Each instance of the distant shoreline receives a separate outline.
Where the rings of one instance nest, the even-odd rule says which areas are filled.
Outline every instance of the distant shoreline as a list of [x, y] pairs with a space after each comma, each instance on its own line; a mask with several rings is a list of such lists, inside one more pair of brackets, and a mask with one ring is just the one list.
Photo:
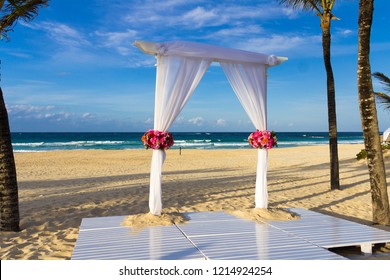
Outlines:
[[[111, 132], [98, 133], [88, 132], [84, 133], [80, 132], [72, 133], [65, 132], [55, 133], [51, 132], [25, 133], [12, 133], [12, 140], [14, 151], [19, 153], [24, 152], [35, 152], [61, 150], [139, 150], [145, 149], [141, 140], [142, 132], [123, 132], [109, 133]], [[200, 149], [209, 150], [232, 149], [244, 149], [251, 148], [247, 140], [250, 132], [173, 132], [174, 142], [174, 146], [170, 149]], [[315, 146], [324, 144], [328, 144], [328, 132], [277, 132], [278, 144], [278, 148], [305, 146]], [[363, 135], [359, 132], [339, 132], [338, 144], [363, 144]]]

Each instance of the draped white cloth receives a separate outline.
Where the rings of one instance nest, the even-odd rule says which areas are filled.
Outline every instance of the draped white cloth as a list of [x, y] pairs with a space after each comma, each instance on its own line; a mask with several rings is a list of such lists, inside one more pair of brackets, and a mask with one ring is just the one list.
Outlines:
[[[256, 128], [260, 130], [266, 130], [266, 93], [267, 89], [266, 78], [267, 67], [277, 65], [284, 62], [287, 58], [270, 55], [195, 43], [178, 41], [159, 43], [136, 41], [134, 44], [143, 51], [157, 56], [157, 76], [156, 80], [154, 130], [167, 131], [186, 103], [212, 61], [220, 62], [229, 81], [246, 112]], [[151, 167], [149, 204], [150, 212], [155, 215], [160, 215], [162, 211], [161, 192], [161, 182], [162, 168], [166, 155], [164, 150], [154, 150]], [[256, 183], [256, 208], [267, 208], [268, 204], [267, 181], [267, 151], [259, 149]]]
[[220, 62], [249, 63], [258, 63], [271, 66], [274, 66], [280, 64], [288, 58], [252, 52], [241, 50], [209, 45], [193, 42], [179, 41], [175, 41], [160, 43], [156, 43], [139, 41], [135, 41], [134, 44], [146, 53], [151, 54], [155, 54], [167, 56], [173, 55], [176, 56], [180, 56], [202, 58]]
[[[266, 78], [267, 66], [262, 64], [244, 63], [239, 64], [235, 63], [224, 63], [220, 62], [221, 66], [240, 102], [256, 129], [261, 130], [266, 130], [267, 118], [266, 98], [267, 88], [267, 80]], [[267, 176], [267, 170], [268, 154], [267, 150], [262, 149], [258, 149], [258, 159], [256, 181], [255, 208], [268, 208]]]
[[[165, 56], [157, 55], [157, 73], [156, 80], [155, 103], [154, 130], [167, 131], [175, 119], [179, 114], [197, 86], [199, 82], [210, 65], [211, 61], [206, 59], [200, 58], [172, 56]], [[161, 185], [162, 167], [165, 160], [166, 154], [164, 150], [153, 150], [150, 179], [149, 207], [152, 214], [156, 215], [160, 215], [162, 210], [161, 193]]]

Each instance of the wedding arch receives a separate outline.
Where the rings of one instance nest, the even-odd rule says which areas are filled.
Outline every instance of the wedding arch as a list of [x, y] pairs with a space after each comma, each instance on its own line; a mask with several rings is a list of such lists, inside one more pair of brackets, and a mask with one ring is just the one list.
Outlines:
[[[201, 79], [212, 62], [219, 62], [241, 104], [257, 130], [266, 130], [267, 120], [266, 100], [267, 88], [267, 69], [271, 66], [275, 66], [284, 62], [288, 58], [269, 55], [191, 42], [176, 41], [161, 43], [135, 41], [135, 45], [145, 53], [155, 55], [157, 60], [154, 119], [154, 130], [166, 132], [179, 114], [194, 91]], [[161, 216], [162, 208], [161, 194], [162, 172], [162, 167], [166, 157], [165, 149], [154, 149], [152, 157], [150, 180], [149, 207], [152, 214]], [[268, 154], [267, 149], [258, 149], [258, 159], [256, 179], [255, 208], [268, 208], [267, 176], [267, 168]]]

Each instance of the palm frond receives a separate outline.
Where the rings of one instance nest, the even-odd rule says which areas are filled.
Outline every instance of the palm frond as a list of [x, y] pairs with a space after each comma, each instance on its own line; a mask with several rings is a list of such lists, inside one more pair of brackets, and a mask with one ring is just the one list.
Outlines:
[[14, 27], [18, 20], [22, 20], [28, 22], [34, 19], [38, 14], [39, 7], [40, 8], [48, 6], [48, 0], [7, 0], [1, 8], [0, 29], [0, 36], [4, 37], [8, 39], [7, 32], [11, 31]]
[[321, 7], [322, 5], [322, 0], [277, 0], [277, 2], [281, 5], [282, 5], [293, 8], [293, 9], [297, 9], [311, 11], [318, 11], [318, 7]]
[[386, 75], [380, 72], [376, 72], [371, 75], [380, 81], [379, 82], [384, 86], [385, 91], [390, 92], [390, 78], [386, 76]]
[[390, 109], [390, 96], [384, 93], [380, 92], [375, 92], [375, 94], [379, 102], [383, 104], [386, 109]]

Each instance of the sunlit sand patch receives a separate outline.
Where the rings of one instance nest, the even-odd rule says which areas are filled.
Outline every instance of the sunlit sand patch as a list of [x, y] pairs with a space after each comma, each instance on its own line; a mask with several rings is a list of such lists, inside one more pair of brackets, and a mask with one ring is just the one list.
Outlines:
[[184, 223], [188, 221], [184, 214], [175, 212], [167, 213], [163, 213], [158, 216], [153, 214], [149, 212], [150, 213], [132, 215], [126, 216], [121, 224], [123, 226], [131, 227], [140, 229], [151, 226], [167, 226], [175, 224], [180, 224]]
[[285, 209], [277, 208], [270, 208], [266, 209], [258, 208], [253, 208], [251, 209], [245, 209], [241, 210], [229, 211], [229, 213], [236, 216], [240, 218], [253, 220], [259, 222], [266, 220], [288, 221], [292, 220], [296, 220], [300, 219], [300, 215], [291, 211]]

